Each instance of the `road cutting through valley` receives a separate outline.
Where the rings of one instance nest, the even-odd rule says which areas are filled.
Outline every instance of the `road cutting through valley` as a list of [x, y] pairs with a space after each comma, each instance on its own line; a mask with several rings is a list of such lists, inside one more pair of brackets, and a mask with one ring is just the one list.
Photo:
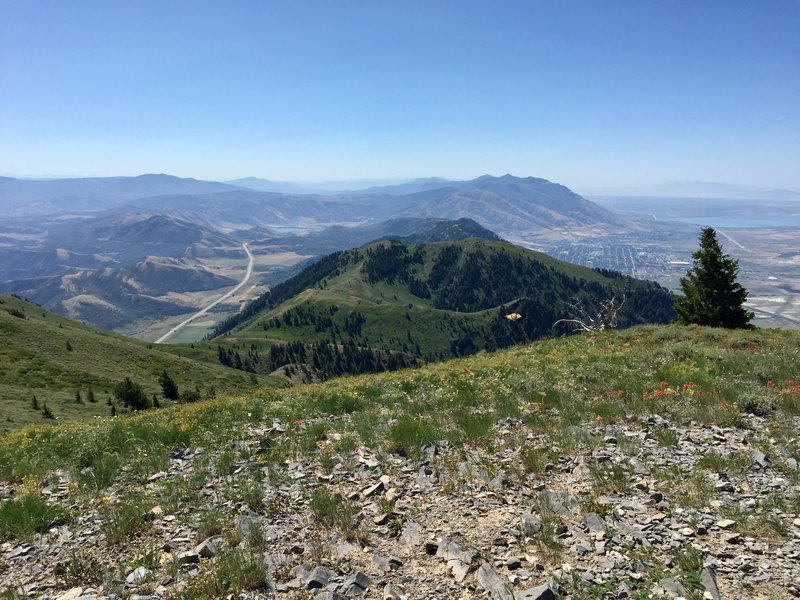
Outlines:
[[162, 343], [182, 328], [198, 318], [206, 314], [219, 303], [223, 302], [238, 292], [248, 282], [251, 277], [254, 266], [254, 257], [248, 247], [248, 243], [243, 243], [242, 247], [247, 255], [248, 259], [248, 264], [245, 276], [238, 285], [202, 309], [171, 329], [154, 342], [158, 344]]

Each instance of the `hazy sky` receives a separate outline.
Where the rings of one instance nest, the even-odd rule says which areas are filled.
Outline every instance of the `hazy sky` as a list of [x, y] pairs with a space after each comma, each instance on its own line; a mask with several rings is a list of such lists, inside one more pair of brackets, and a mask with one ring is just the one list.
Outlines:
[[704, 180], [800, 189], [800, 0], [464, 1], [185, 1], [0, 1], [0, 173], [8, 175], [132, 175], [153, 171], [212, 180], [252, 175], [279, 180], [312, 181], [360, 178], [471, 177], [486, 173], [540, 176], [580, 189], [636, 186], [673, 181]]

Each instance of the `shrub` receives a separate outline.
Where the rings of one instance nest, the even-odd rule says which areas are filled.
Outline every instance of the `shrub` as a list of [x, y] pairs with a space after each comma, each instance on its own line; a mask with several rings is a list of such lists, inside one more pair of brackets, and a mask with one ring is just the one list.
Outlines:
[[321, 413], [333, 415], [349, 414], [363, 410], [364, 404], [360, 398], [349, 394], [333, 394], [320, 397], [318, 406]]
[[442, 433], [439, 427], [430, 421], [417, 418], [410, 415], [403, 415], [392, 425], [388, 433], [389, 451], [418, 459], [424, 446], [436, 442], [442, 438]]
[[550, 450], [543, 448], [530, 446], [525, 448], [521, 451], [522, 463], [526, 473], [539, 474], [544, 473], [547, 465], [550, 461]]
[[772, 414], [775, 409], [775, 404], [773, 400], [761, 394], [747, 392], [742, 394], [737, 398], [736, 403], [739, 408], [742, 412], [764, 417]]
[[184, 403], [194, 403], [199, 401], [201, 396], [199, 389], [195, 388], [194, 390], [185, 390], [181, 393], [179, 398], [179, 402]]
[[42, 417], [46, 419], [53, 420], [56, 418], [45, 402], [43, 405], [41, 413]]
[[228, 597], [241, 597], [242, 592], [246, 590], [260, 590], [269, 588], [268, 571], [263, 557], [257, 554], [247, 555], [237, 552], [225, 552], [215, 559], [215, 563], [211, 571], [200, 575], [192, 579], [178, 597], [187, 600], [209, 600]]
[[747, 297], [747, 291], [736, 280], [739, 268], [738, 260], [732, 259], [721, 251], [714, 228], [706, 227], [701, 232], [699, 249], [692, 254], [693, 266], [679, 282], [684, 295], [678, 297], [674, 303], [680, 324], [696, 324], [715, 327], [738, 328], [748, 328], [755, 314], [744, 309], [743, 304]]
[[115, 454], [106, 452], [99, 456], [91, 457], [91, 464], [80, 471], [78, 479], [82, 484], [90, 487], [96, 490], [101, 490], [106, 488], [113, 483], [121, 463], [119, 457]]
[[36, 492], [28, 492], [19, 498], [3, 501], [0, 505], [0, 535], [8, 535], [16, 537], [45, 531], [54, 525], [65, 522], [69, 516], [68, 512], [61, 507], [49, 504]]
[[221, 535], [229, 524], [229, 520], [225, 514], [218, 509], [212, 508], [202, 513], [198, 521], [196, 532], [196, 541], [200, 542], [212, 536]]
[[130, 378], [126, 377], [123, 381], [114, 388], [114, 395], [116, 399], [129, 409], [135, 411], [143, 410], [151, 407], [151, 402], [139, 384], [132, 382]]
[[121, 544], [128, 541], [131, 537], [144, 531], [147, 526], [146, 512], [147, 508], [144, 499], [140, 498], [133, 499], [104, 507], [100, 512], [103, 517], [102, 529], [106, 536], [107, 544], [112, 545]]
[[176, 383], [165, 368], [159, 378], [159, 382], [161, 386], [165, 398], [170, 400], [177, 401], [179, 397], [179, 391]]
[[329, 526], [335, 527], [348, 534], [354, 529], [353, 525], [353, 521], [360, 511], [360, 507], [357, 504], [346, 499], [339, 494], [332, 494], [324, 488], [321, 488], [313, 491], [309, 502], [311, 510], [313, 514]]

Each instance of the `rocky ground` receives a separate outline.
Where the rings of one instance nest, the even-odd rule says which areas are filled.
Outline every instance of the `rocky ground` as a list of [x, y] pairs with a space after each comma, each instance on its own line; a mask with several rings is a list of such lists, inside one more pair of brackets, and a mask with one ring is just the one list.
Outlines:
[[[612, 425], [595, 423], [558, 434], [535, 430], [514, 418], [497, 423], [490, 440], [471, 446], [427, 445], [416, 458], [361, 447], [343, 448], [337, 433], [320, 434], [314, 447], [290, 460], [270, 462], [270, 452], [290, 427], [314, 428], [314, 422], [252, 427], [246, 437], [223, 449], [193, 448], [174, 453], [167, 464], [141, 482], [130, 468], [100, 496], [86, 493], [64, 472], [54, 474], [43, 491], [50, 501], [66, 507], [75, 518], [38, 536], [7, 540], [0, 547], [0, 575], [8, 596], [58, 599], [239, 597], [246, 598], [487, 598], [501, 599], [592, 598], [779, 598], [800, 596], [800, 490], [795, 459], [764, 453], [759, 435], [760, 417], [748, 416], [742, 429], [689, 423], [675, 427], [652, 414]], [[800, 418], [789, 424], [797, 431]]]

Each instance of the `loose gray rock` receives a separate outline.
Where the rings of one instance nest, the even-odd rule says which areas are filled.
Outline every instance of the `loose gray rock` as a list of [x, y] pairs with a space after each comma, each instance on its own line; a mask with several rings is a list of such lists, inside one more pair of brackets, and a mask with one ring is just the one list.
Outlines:
[[721, 519], [716, 522], [716, 526], [722, 529], [729, 529], [733, 528], [736, 524], [735, 520], [724, 518], [726, 519]]
[[549, 583], [547, 583], [518, 592], [514, 594], [514, 600], [553, 600], [557, 597]]
[[684, 596], [686, 591], [680, 580], [676, 577], [668, 577], [661, 580], [658, 585], [666, 594], [676, 598]]
[[484, 562], [476, 571], [476, 577], [478, 582], [485, 591], [490, 599], [495, 600], [514, 600], [514, 594], [506, 583], [488, 563]]
[[559, 516], [567, 517], [580, 512], [580, 505], [576, 498], [567, 492], [559, 491], [543, 490], [540, 494], [540, 503]]
[[394, 556], [386, 557], [375, 553], [373, 556], [373, 562], [381, 574], [384, 574], [390, 571], [394, 571], [403, 565], [403, 561]]
[[383, 491], [384, 491], [385, 487], [383, 482], [379, 480], [379, 482], [363, 490], [362, 494], [366, 498], [371, 498]]
[[468, 565], [474, 561], [478, 554], [475, 550], [462, 550], [459, 545], [450, 539], [445, 537], [440, 540], [436, 555], [438, 557], [442, 558], [447, 561], [457, 560]]
[[200, 561], [200, 555], [193, 551], [187, 551], [179, 554], [176, 558], [176, 562], [180, 565], [195, 564]]
[[213, 558], [219, 551], [222, 540], [222, 536], [213, 536], [206, 539], [196, 546], [191, 552], [203, 558]]
[[460, 583], [464, 581], [471, 570], [472, 566], [471, 564], [463, 562], [459, 560], [449, 560], [447, 564], [448, 569], [456, 582]]
[[248, 536], [251, 531], [254, 527], [259, 527], [263, 526], [264, 518], [257, 515], [237, 515], [234, 520], [234, 524], [236, 529], [239, 534], [245, 537]]
[[363, 595], [372, 584], [373, 586], [373, 582], [365, 573], [359, 571], [349, 576], [344, 582], [341, 589], [344, 595], [350, 597]]
[[401, 537], [408, 547], [413, 547], [420, 545], [421, 539], [422, 528], [420, 524], [410, 520], [405, 522], [401, 531]]
[[710, 594], [712, 600], [721, 600], [721, 597], [717, 582], [716, 572], [714, 568], [706, 566], [701, 573], [700, 582], [703, 588], [707, 594]]
[[404, 594], [394, 586], [388, 582], [383, 591], [383, 600], [407, 600], [408, 596]]
[[762, 470], [766, 470], [772, 468], [772, 462], [770, 458], [763, 452], [761, 450], [755, 449], [752, 454], [753, 468]]
[[126, 578], [126, 584], [134, 586], [137, 586], [147, 581], [151, 573], [150, 570], [143, 566], [135, 568]]
[[540, 518], [533, 514], [527, 513], [522, 515], [522, 528], [525, 535], [532, 536], [538, 533], [542, 530], [543, 524]]
[[333, 574], [329, 569], [323, 566], [319, 566], [311, 572], [305, 584], [307, 589], [317, 589], [327, 586]]
[[589, 513], [583, 518], [583, 523], [587, 530], [591, 532], [603, 532], [606, 528], [606, 524], [603, 518], [599, 515], [595, 513]]

